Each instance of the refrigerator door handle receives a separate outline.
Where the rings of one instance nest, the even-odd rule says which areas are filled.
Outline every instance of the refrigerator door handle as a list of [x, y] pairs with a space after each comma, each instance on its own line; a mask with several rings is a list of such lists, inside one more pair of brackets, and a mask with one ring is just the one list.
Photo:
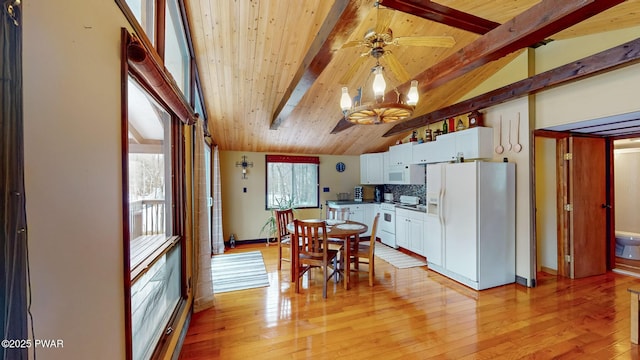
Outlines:
[[440, 222], [441, 226], [444, 226], [444, 211], [443, 207], [444, 189], [441, 189], [440, 193], [439, 191], [438, 206], [438, 215]]

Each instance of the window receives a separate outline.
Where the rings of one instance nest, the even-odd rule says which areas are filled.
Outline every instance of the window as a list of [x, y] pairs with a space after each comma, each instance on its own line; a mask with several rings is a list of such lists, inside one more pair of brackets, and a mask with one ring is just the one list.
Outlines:
[[155, 6], [156, 0], [126, 0], [126, 4], [127, 4], [140, 25], [151, 42], [153, 43], [155, 38]]
[[189, 92], [191, 83], [190, 72], [190, 67], [191, 59], [181, 15], [177, 0], [167, 0], [166, 5], [165, 41], [164, 60], [164, 64], [169, 71], [187, 99], [191, 96]]
[[129, 174], [128, 183], [130, 251], [131, 259], [130, 266], [135, 278], [138, 267], [173, 235], [172, 224], [173, 224], [171, 180], [172, 163], [171, 144], [171, 124], [172, 120], [170, 114], [155, 102], [133, 79], [129, 78], [128, 87], [128, 170]]
[[131, 352], [130, 359], [151, 359], [182, 296], [181, 291], [182, 245], [174, 225], [176, 221], [174, 208], [175, 204], [173, 174], [177, 165], [175, 162], [173, 129], [178, 126], [178, 121], [164, 108], [139, 84], [129, 75], [127, 87], [127, 152], [126, 167], [128, 175], [126, 186], [128, 205], [128, 227], [130, 286]]
[[275, 155], [266, 155], [266, 209], [279, 208], [283, 206], [290, 205], [296, 208], [319, 208], [319, 157]]

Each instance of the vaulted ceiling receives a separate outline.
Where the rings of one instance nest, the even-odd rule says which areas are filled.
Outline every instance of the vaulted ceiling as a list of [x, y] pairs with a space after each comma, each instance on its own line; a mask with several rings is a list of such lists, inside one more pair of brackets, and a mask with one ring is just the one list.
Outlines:
[[[340, 80], [360, 57], [363, 47], [342, 47], [345, 43], [362, 40], [365, 33], [376, 26], [378, 13], [372, 0], [234, 0], [185, 0], [209, 122], [209, 129], [220, 150], [348, 155], [382, 151], [410, 132], [410, 126], [399, 128], [394, 124], [351, 126], [343, 122], [339, 103], [341, 86]], [[427, 118], [436, 111], [450, 106], [521, 53], [522, 49], [549, 39], [559, 40], [634, 26], [640, 23], [640, 0], [562, 0], [495, 0], [491, 1], [459, 0], [420, 1], [416, 0], [382, 0], [380, 9], [387, 9], [394, 37], [449, 36], [455, 40], [453, 47], [407, 46], [392, 46], [393, 53], [410, 77], [419, 79], [421, 97], [412, 118]], [[376, 60], [368, 58], [347, 84], [351, 90], [363, 83]], [[402, 90], [408, 85], [387, 72], [387, 83]]]

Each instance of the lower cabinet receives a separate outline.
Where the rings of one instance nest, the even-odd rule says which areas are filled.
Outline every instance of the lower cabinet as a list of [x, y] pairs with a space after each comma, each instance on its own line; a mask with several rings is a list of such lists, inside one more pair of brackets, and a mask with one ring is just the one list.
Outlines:
[[366, 224], [368, 227], [367, 233], [360, 234], [360, 236], [369, 236], [371, 232], [373, 223], [373, 219], [375, 215], [374, 211], [375, 211], [376, 204], [370, 203], [359, 203], [355, 204], [353, 203], [343, 204], [345, 203], [337, 204], [330, 202], [329, 201], [328, 206], [334, 208], [349, 208], [349, 220], [358, 222]]
[[396, 239], [397, 245], [413, 252], [424, 257], [425, 255], [424, 222], [425, 212], [396, 208]]

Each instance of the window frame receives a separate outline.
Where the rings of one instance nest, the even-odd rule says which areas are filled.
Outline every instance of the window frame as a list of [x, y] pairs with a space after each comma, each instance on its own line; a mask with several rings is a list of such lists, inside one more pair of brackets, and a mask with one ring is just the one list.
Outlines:
[[[186, 266], [187, 261], [185, 231], [186, 197], [185, 178], [185, 149], [184, 124], [189, 125], [188, 119], [181, 119], [167, 102], [166, 95], [159, 94], [147, 81], [145, 77], [134, 71], [129, 65], [128, 48], [134, 39], [124, 27], [121, 31], [122, 50], [121, 77], [121, 121], [122, 167], [123, 247], [125, 322], [126, 359], [133, 359], [132, 318], [131, 288], [133, 283], [138, 279], [163, 256], [168, 253], [179, 244], [181, 253], [180, 298], [169, 318], [166, 328], [176, 328], [180, 315], [187, 305], [188, 293], [188, 284]], [[134, 275], [131, 270], [129, 202], [128, 133], [128, 82], [130, 76], [171, 115], [170, 131], [171, 135], [171, 183], [172, 233], [168, 235], [166, 240], [144, 263]], [[165, 331], [155, 346], [153, 357], [157, 357], [166, 352], [169, 344], [168, 339], [171, 334]]]
[[[315, 206], [301, 206], [295, 203], [291, 206], [298, 209], [312, 209], [320, 207], [320, 165], [319, 157], [315, 156], [280, 155], [265, 155], [265, 210], [271, 210], [279, 208], [279, 205], [270, 206], [269, 201], [269, 188], [270, 190], [269, 181], [270, 176], [269, 167], [269, 163], [287, 163], [292, 165], [292, 172], [295, 169], [294, 164], [301, 164], [316, 165], [316, 180], [315, 189], [316, 195], [315, 202]], [[295, 187], [295, 184], [291, 185]]]

